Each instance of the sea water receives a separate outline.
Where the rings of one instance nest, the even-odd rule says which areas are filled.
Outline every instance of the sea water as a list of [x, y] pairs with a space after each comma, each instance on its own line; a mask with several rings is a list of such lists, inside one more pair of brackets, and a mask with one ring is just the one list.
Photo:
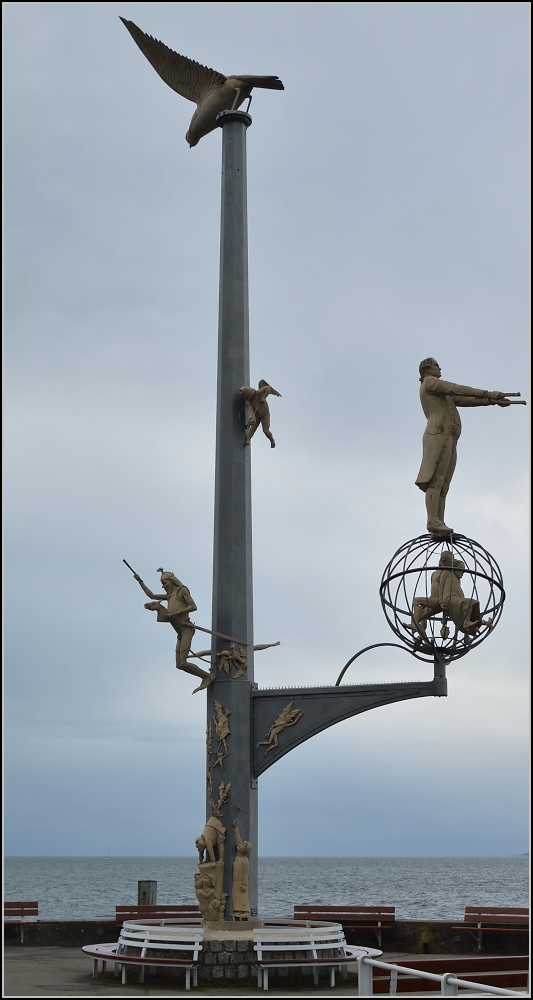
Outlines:
[[[395, 905], [397, 919], [461, 920], [465, 905], [529, 906], [529, 856], [500, 857], [373, 857], [259, 858], [259, 914], [271, 917], [292, 917], [294, 904]], [[4, 899], [9, 901], [38, 900], [40, 919], [114, 919], [116, 904], [137, 904], [137, 882], [154, 879], [157, 883], [157, 903], [195, 903], [193, 880], [197, 865], [197, 858], [145, 857], [6, 857], [4, 863]]]

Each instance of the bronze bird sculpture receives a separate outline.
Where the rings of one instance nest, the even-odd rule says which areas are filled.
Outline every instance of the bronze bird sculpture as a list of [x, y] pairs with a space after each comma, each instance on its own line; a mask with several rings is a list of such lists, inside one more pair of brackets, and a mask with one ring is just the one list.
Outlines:
[[264, 76], [242, 75], [226, 76], [177, 53], [160, 41], [145, 33], [131, 21], [121, 17], [123, 23], [142, 52], [165, 83], [179, 94], [197, 105], [185, 138], [191, 148], [197, 144], [201, 138], [216, 128], [216, 116], [223, 111], [238, 109], [248, 98], [248, 111], [252, 97], [251, 92], [254, 87], [277, 90], [284, 90], [283, 82], [276, 76]]

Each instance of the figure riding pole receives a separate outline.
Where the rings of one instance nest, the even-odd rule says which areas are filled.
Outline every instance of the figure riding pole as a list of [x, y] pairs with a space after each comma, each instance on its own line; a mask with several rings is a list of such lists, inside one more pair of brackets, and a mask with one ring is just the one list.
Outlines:
[[[165, 594], [154, 594], [125, 559], [123, 561], [150, 600], [144, 606], [148, 610], [157, 612], [157, 620], [170, 623], [178, 635], [176, 650], [176, 668], [202, 678], [202, 683], [193, 693], [209, 686], [215, 678], [215, 671], [206, 672], [196, 664], [191, 663], [188, 659], [189, 655], [197, 656], [203, 654], [190, 654], [193, 633], [197, 630], [235, 642], [242, 646], [248, 645], [233, 637], [195, 625], [189, 618], [189, 613], [198, 609], [187, 587], [170, 572], [165, 571], [160, 567], [157, 571], [161, 573], [161, 582]], [[271, 645], [279, 645], [274, 643], [253, 648], [267, 648]], [[166, 609], [160, 602], [164, 600], [168, 601]]]

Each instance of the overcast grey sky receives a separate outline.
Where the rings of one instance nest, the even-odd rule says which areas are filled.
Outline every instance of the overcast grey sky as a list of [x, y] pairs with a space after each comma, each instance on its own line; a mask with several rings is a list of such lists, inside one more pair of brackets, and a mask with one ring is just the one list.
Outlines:
[[[401, 544], [425, 531], [424, 498], [415, 485], [425, 421], [419, 403], [418, 363], [433, 354], [449, 380], [529, 396], [529, 3], [43, 3], [3, 3], [4, 51], [5, 353], [5, 850], [8, 855], [191, 855], [205, 816], [205, 696], [191, 696], [192, 679], [174, 669], [174, 634], [143, 610], [144, 597], [121, 560], [125, 557], [154, 589], [161, 564], [186, 581], [198, 606], [195, 621], [210, 627], [211, 603], [221, 132], [210, 133], [191, 151], [184, 138], [194, 106], [165, 87], [118, 19], [121, 14], [177, 51], [224, 73], [279, 74], [285, 92], [254, 91], [248, 146], [251, 380], [268, 379], [283, 395], [270, 403], [276, 450], [258, 432], [252, 444], [255, 639], [282, 645], [256, 655], [256, 681], [262, 686], [332, 684], [349, 657], [367, 644], [395, 641], [381, 610], [378, 591], [383, 568]], [[449, 696], [383, 707], [330, 728], [282, 759], [259, 780], [260, 855], [508, 855], [529, 849], [529, 408], [464, 409], [458, 465], [447, 505], [447, 522], [491, 551], [503, 571], [507, 597], [501, 621], [485, 643], [449, 668]], [[362, 656], [346, 675], [346, 682], [430, 679], [430, 668], [392, 648]]]

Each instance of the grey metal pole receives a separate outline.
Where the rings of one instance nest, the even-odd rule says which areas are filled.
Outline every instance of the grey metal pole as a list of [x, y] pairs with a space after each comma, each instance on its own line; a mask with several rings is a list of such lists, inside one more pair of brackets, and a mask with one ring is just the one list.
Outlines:
[[[218, 371], [216, 437], [212, 630], [246, 640], [248, 669], [236, 680], [216, 667], [217, 678], [207, 692], [208, 759], [207, 817], [213, 816], [213, 801], [218, 801], [220, 787], [231, 783], [231, 791], [218, 816], [226, 829], [223, 888], [227, 895], [225, 919], [232, 919], [232, 871], [236, 850], [232, 822], [237, 819], [241, 838], [251, 842], [249, 889], [251, 917], [257, 914], [258, 849], [257, 784], [252, 777], [251, 736], [252, 732], [253, 628], [251, 491], [250, 447], [245, 445], [245, 404], [239, 387], [250, 384], [249, 351], [246, 156], [246, 131], [252, 118], [243, 111], [222, 112], [217, 120], [222, 130], [222, 172]], [[227, 755], [222, 759], [212, 749], [217, 747], [215, 701], [222, 708], [230, 731], [226, 738]], [[229, 647], [229, 641], [213, 637], [212, 660], [218, 664], [217, 653]]]

